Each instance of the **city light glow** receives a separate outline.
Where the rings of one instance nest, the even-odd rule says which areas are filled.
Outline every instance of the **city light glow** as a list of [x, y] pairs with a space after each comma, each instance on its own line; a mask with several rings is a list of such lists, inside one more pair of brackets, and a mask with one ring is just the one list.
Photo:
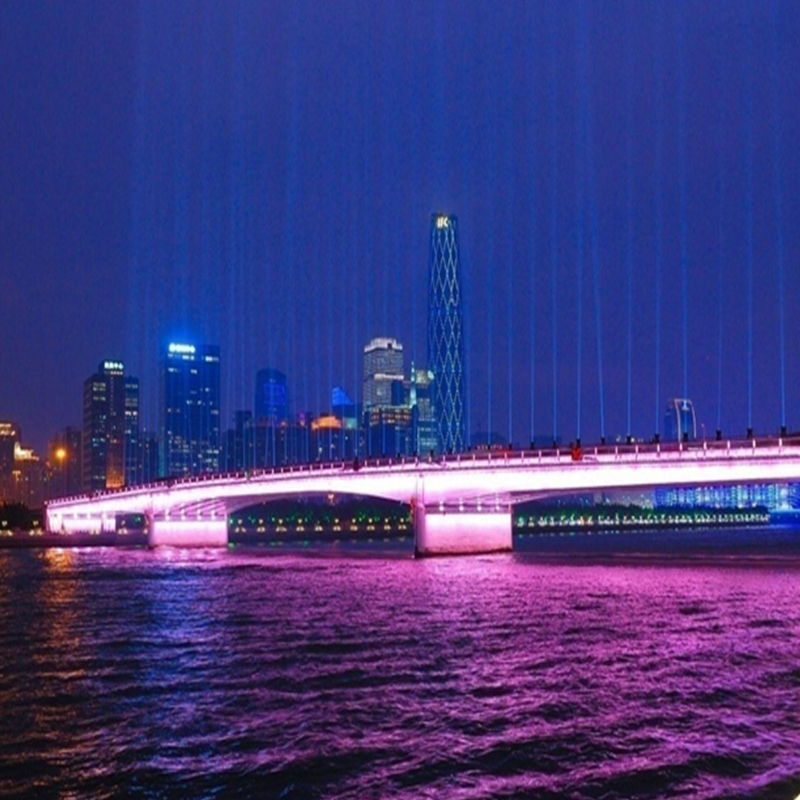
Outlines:
[[196, 349], [194, 345], [177, 343], [170, 343], [168, 349], [169, 353], [178, 354], [188, 354], [192, 355], [196, 353]]

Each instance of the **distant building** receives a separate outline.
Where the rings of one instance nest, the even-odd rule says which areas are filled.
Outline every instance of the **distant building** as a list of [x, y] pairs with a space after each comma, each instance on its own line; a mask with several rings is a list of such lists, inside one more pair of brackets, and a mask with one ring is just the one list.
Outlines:
[[374, 406], [386, 406], [402, 404], [402, 399], [398, 397], [398, 392], [402, 397], [404, 374], [404, 365], [403, 346], [395, 339], [380, 337], [371, 340], [364, 348], [364, 358], [363, 362], [364, 382], [363, 402], [365, 411]]
[[409, 391], [409, 405], [412, 411], [413, 439], [413, 451], [420, 455], [426, 455], [438, 449], [438, 433], [434, 409], [434, 375], [431, 370], [416, 368], [412, 364]]
[[131, 376], [126, 376], [124, 383], [125, 390], [124, 455], [124, 482], [127, 487], [141, 483], [140, 473], [138, 468], [140, 459], [140, 448], [139, 379]]
[[[122, 361], [106, 360], [98, 365], [98, 371], [85, 380], [83, 394], [82, 472], [83, 491], [90, 492], [119, 488], [125, 485], [126, 384]], [[138, 421], [138, 388], [136, 417]]]
[[0, 421], [0, 477], [9, 477], [14, 467], [15, 459], [14, 460], [15, 444], [19, 443], [21, 439], [19, 426], [11, 422], [5, 421]]
[[45, 463], [34, 453], [32, 449], [23, 447], [19, 442], [15, 442], [14, 449], [14, 464], [9, 475], [0, 481], [1, 494], [3, 502], [11, 502], [22, 503], [31, 508], [40, 508], [45, 500], [51, 496], [50, 483], [50, 471]]
[[363, 450], [363, 430], [359, 423], [362, 418], [362, 406], [354, 401], [343, 388], [337, 386], [332, 390], [331, 399], [332, 414], [320, 416], [315, 422], [313, 427], [312, 456], [313, 460], [349, 460], [359, 455]]
[[48, 454], [48, 460], [53, 469], [53, 476], [50, 495], [54, 497], [75, 495], [81, 493], [83, 484], [82, 479], [82, 430], [72, 427], [68, 427], [62, 431], [49, 443]]
[[435, 377], [433, 403], [438, 432], [438, 447], [441, 452], [459, 452], [464, 450], [466, 442], [466, 402], [461, 275], [457, 217], [436, 212], [431, 216], [429, 261], [428, 324], [427, 337], [428, 365]]
[[266, 424], [261, 420], [257, 421], [254, 430], [254, 464], [256, 468], [266, 468], [307, 462], [313, 459], [312, 432], [313, 416], [309, 411], [297, 415], [295, 419], [278, 424]]
[[160, 453], [158, 435], [145, 431], [140, 434], [139, 441], [139, 449], [137, 465], [137, 483], [149, 483], [155, 480], [159, 477], [160, 469], [159, 465]]
[[793, 483], [788, 484], [750, 484], [719, 486], [689, 487], [668, 487], [654, 489], [654, 503], [657, 508], [703, 508], [726, 509], [745, 509], [762, 506], [772, 512], [793, 511], [800, 508], [800, 485]]
[[364, 413], [367, 455], [373, 457], [404, 455], [411, 455], [414, 450], [412, 409], [408, 405], [402, 404], [397, 405], [375, 406], [366, 409]]
[[339, 409], [344, 409], [343, 413], [347, 413], [346, 409], [355, 409], [355, 403], [346, 391], [341, 386], [337, 386], [332, 389], [331, 396], [331, 406], [335, 413]]
[[380, 337], [371, 340], [364, 350], [363, 416], [366, 456], [403, 455], [412, 453], [414, 449], [413, 416], [409, 401], [410, 384], [405, 382], [403, 347], [396, 339]]
[[279, 425], [289, 420], [289, 401], [286, 375], [277, 369], [265, 368], [257, 372], [256, 379], [254, 411], [255, 410], [255, 421], [261, 424]]
[[360, 431], [356, 420], [346, 417], [342, 418], [334, 414], [320, 416], [314, 420], [311, 427], [311, 439], [312, 459], [318, 461], [341, 461], [351, 460], [358, 455]]
[[234, 419], [234, 427], [226, 431], [223, 452], [223, 470], [229, 472], [252, 469], [255, 463], [255, 429], [252, 412], [245, 410], [235, 412]]
[[697, 425], [694, 407], [691, 399], [679, 398], [671, 398], [667, 402], [664, 424], [664, 437], [666, 441], [691, 441], [697, 439]]
[[217, 472], [220, 467], [220, 353], [217, 345], [197, 345], [186, 343], [170, 343], [162, 359], [159, 393], [160, 416], [159, 420], [160, 472], [162, 477], [179, 477]]

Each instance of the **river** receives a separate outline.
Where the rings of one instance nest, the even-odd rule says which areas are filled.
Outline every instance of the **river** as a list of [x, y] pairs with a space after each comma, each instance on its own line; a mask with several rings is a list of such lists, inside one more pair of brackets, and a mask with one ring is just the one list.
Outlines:
[[683, 534], [684, 547], [625, 547], [609, 535], [582, 553], [572, 537], [517, 541], [517, 552], [498, 556], [414, 560], [403, 547], [232, 548], [222, 552], [105, 548], [0, 551], [0, 796], [50, 798], [662, 798], [788, 798], [800, 794], [800, 557], [773, 547], [702, 552]]

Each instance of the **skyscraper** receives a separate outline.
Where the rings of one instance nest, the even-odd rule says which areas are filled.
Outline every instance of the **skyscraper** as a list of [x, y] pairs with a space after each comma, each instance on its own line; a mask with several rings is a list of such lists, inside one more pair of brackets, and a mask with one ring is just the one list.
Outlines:
[[379, 337], [371, 340], [364, 349], [363, 415], [366, 451], [367, 456], [403, 454], [413, 451], [412, 430], [412, 413], [407, 401], [404, 368], [403, 346], [395, 338]]
[[84, 491], [91, 492], [122, 487], [125, 482], [126, 383], [123, 362], [107, 360], [99, 364], [97, 373], [86, 379], [84, 383], [83, 400], [82, 477]]
[[124, 424], [124, 482], [127, 487], [141, 482], [139, 467], [140, 456], [139, 449], [139, 379], [128, 375], [124, 380], [125, 397]]
[[402, 404], [402, 398], [396, 403], [399, 383], [401, 393], [404, 376], [404, 361], [402, 344], [391, 338], [381, 337], [372, 339], [364, 348], [364, 390], [363, 399], [365, 410], [374, 406], [385, 406]]
[[433, 389], [433, 408], [437, 422], [438, 444], [440, 452], [459, 452], [465, 448], [465, 386], [462, 297], [457, 217], [438, 213], [432, 215], [429, 260], [428, 328], [427, 333], [428, 365], [434, 376]]
[[198, 345], [183, 343], [170, 343], [162, 361], [160, 389], [160, 418], [159, 422], [160, 472], [163, 477], [178, 477], [219, 471], [220, 462], [220, 360], [219, 347], [215, 345]]

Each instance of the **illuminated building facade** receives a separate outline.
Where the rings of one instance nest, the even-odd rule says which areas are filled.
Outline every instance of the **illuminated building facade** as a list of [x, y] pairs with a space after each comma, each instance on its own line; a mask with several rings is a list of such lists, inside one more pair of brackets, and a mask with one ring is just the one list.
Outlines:
[[434, 376], [432, 371], [425, 369], [415, 368], [412, 364], [409, 391], [409, 405], [412, 411], [413, 441], [413, 451], [420, 455], [426, 455], [438, 449], [438, 434], [433, 405], [434, 401], [433, 396]]
[[402, 403], [402, 398], [398, 399], [398, 393], [402, 396], [404, 375], [404, 363], [403, 346], [395, 339], [381, 337], [372, 339], [365, 347], [363, 366], [364, 373], [363, 394], [364, 409], [376, 406], [388, 406]]
[[408, 401], [408, 385], [405, 381], [403, 345], [394, 339], [385, 337], [379, 337], [371, 340], [364, 348], [363, 410], [365, 449], [366, 456], [403, 455], [413, 452], [413, 434], [412, 413]]
[[745, 509], [757, 507], [763, 507], [772, 512], [779, 511], [791, 511], [800, 508], [800, 484], [756, 484], [719, 486], [659, 488], [655, 490], [655, 507], [660, 508], [703, 508], [726, 509]]
[[408, 405], [398, 404], [396, 405], [374, 406], [365, 410], [365, 433], [368, 456], [373, 457], [404, 455], [410, 455], [414, 450], [413, 433], [413, 411]]
[[[82, 473], [83, 491], [90, 492], [119, 488], [125, 485], [126, 382], [124, 375], [124, 364], [120, 361], [108, 360], [100, 363], [97, 372], [85, 380], [83, 394]], [[138, 394], [137, 390], [137, 420], [138, 416]]]
[[356, 419], [352, 417], [340, 416], [335, 413], [321, 416], [313, 421], [311, 427], [311, 446], [313, 459], [319, 461], [336, 461], [353, 459], [358, 453], [359, 428]]
[[464, 362], [463, 317], [458, 230], [457, 217], [433, 213], [431, 221], [429, 260], [428, 326], [427, 334], [428, 364], [434, 376], [433, 393], [433, 412], [436, 418], [438, 448], [440, 452], [460, 452], [465, 447], [465, 403], [466, 399]]
[[15, 446], [20, 440], [19, 426], [11, 422], [5, 421], [0, 421], [0, 478], [10, 476], [14, 466], [14, 458]]
[[159, 393], [159, 470], [162, 477], [178, 477], [218, 472], [220, 467], [220, 358], [219, 347], [215, 345], [197, 345], [185, 343], [170, 343], [163, 357]]
[[50, 471], [45, 463], [29, 448], [24, 447], [17, 441], [14, 446], [14, 464], [9, 476], [2, 481], [0, 494], [5, 502], [23, 503], [30, 508], [40, 508], [45, 500], [51, 495], [50, 479]]

